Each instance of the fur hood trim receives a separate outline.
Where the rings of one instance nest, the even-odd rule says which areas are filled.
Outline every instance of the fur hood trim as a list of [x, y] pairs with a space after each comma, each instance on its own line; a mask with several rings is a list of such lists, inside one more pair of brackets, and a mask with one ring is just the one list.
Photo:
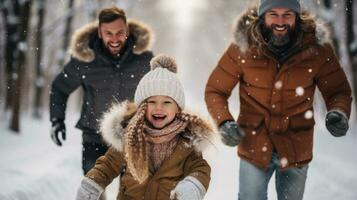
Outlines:
[[[249, 31], [253, 26], [257, 26], [258, 21], [257, 6], [249, 8], [239, 16], [237, 18], [234, 24], [233, 29], [233, 36], [234, 42], [239, 48], [242, 53], [247, 52], [248, 48], [252, 46], [252, 40], [258, 40], [259, 38], [257, 31]], [[327, 27], [322, 21], [314, 19], [314, 18], [308, 11], [304, 11], [300, 14], [302, 21], [302, 30], [304, 33], [308, 33], [311, 31], [313, 31], [315, 35], [315, 39], [317, 44], [322, 45], [327, 43], [331, 43], [330, 34]], [[261, 40], [256, 42], [262, 42]]]
[[[122, 103], [114, 105], [111, 108], [108, 112], [104, 114], [100, 124], [100, 131], [105, 142], [109, 145], [113, 147], [117, 150], [122, 152], [124, 149], [124, 128], [128, 122], [135, 113], [138, 107], [133, 103], [128, 101]], [[189, 147], [194, 147], [197, 152], [201, 152], [212, 143], [214, 135], [213, 128], [207, 128], [192, 122], [188, 124], [189, 133], [182, 135], [188, 140], [187, 145]], [[213, 127], [207, 121], [203, 121], [209, 126], [207, 127]]]
[[[81, 61], [88, 62], [93, 61], [95, 57], [95, 53], [89, 46], [90, 37], [92, 33], [98, 31], [98, 22], [94, 22], [86, 25], [74, 32], [74, 33], [71, 39], [70, 50], [73, 57]], [[135, 42], [133, 50], [134, 54], [140, 54], [147, 50], [151, 47], [153, 40], [153, 32], [150, 27], [141, 22], [133, 20], [128, 20], [129, 34], [131, 36], [133, 36]]]

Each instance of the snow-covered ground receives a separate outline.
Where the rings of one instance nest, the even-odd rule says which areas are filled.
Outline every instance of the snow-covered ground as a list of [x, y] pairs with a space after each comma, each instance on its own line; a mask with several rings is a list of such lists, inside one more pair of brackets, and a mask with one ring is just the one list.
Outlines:
[[[66, 142], [63, 147], [57, 147], [49, 138], [50, 124], [47, 120], [36, 121], [28, 117], [23, 117], [23, 132], [19, 135], [7, 131], [7, 124], [0, 122], [0, 159], [0, 200], [63, 200], [74, 199], [76, 191], [82, 177], [81, 164], [81, 132], [73, 128], [76, 115], [68, 117], [67, 124], [68, 133]], [[341, 138], [333, 138], [319, 122], [316, 127], [314, 154], [314, 159], [310, 166], [306, 185], [305, 200], [312, 200], [322, 199], [331, 200], [357, 200], [357, 155], [357, 143], [356, 126], [351, 127], [348, 136]], [[222, 199], [229, 200], [237, 199], [238, 183], [239, 160], [236, 155], [235, 148], [226, 147], [218, 143], [215, 148], [208, 149], [204, 154], [212, 167], [212, 177], [211, 184], [205, 199], [210, 200]], [[109, 199], [114, 200], [118, 188], [116, 179], [107, 192]], [[269, 199], [276, 199], [274, 180], [272, 180], [269, 189]]]

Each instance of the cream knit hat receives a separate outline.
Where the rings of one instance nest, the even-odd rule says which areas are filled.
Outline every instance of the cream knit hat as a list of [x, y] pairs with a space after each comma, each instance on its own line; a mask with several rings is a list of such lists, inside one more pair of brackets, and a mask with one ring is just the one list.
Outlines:
[[134, 100], [137, 105], [141, 104], [143, 101], [152, 96], [159, 95], [168, 96], [175, 100], [179, 107], [183, 110], [185, 106], [185, 99], [183, 87], [180, 82], [177, 76], [177, 64], [173, 58], [165, 55], [158, 55], [152, 59], [150, 63], [151, 71], [146, 74], [140, 81], [136, 89], [135, 94]]

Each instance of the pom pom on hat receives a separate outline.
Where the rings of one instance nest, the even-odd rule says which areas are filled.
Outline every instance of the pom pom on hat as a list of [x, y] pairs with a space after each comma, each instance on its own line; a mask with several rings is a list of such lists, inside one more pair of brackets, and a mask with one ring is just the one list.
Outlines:
[[154, 70], [159, 67], [168, 69], [170, 71], [174, 73], [177, 73], [177, 65], [175, 59], [166, 55], [162, 54], [159, 55], [153, 58], [150, 62], [151, 70]]
[[137, 105], [141, 104], [144, 101], [148, 98], [152, 96], [162, 95], [163, 96], [168, 96], [172, 98], [183, 111], [185, 104], [185, 99], [183, 87], [180, 82], [176, 74], [177, 70], [177, 65], [175, 59], [166, 55], [161, 54], [153, 58], [150, 63], [151, 71], [144, 75], [140, 81], [135, 92], [134, 100]]

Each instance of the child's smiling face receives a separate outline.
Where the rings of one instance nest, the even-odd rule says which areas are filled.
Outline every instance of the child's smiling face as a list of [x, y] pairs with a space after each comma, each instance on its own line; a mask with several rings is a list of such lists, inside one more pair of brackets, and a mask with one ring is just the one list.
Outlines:
[[147, 121], [155, 128], [159, 129], [163, 128], [174, 120], [175, 116], [179, 111], [179, 108], [176, 102], [171, 98], [167, 96], [157, 95], [158, 96], [153, 96], [149, 97], [146, 101], [148, 106], [147, 109], [146, 114], [145, 116]]

